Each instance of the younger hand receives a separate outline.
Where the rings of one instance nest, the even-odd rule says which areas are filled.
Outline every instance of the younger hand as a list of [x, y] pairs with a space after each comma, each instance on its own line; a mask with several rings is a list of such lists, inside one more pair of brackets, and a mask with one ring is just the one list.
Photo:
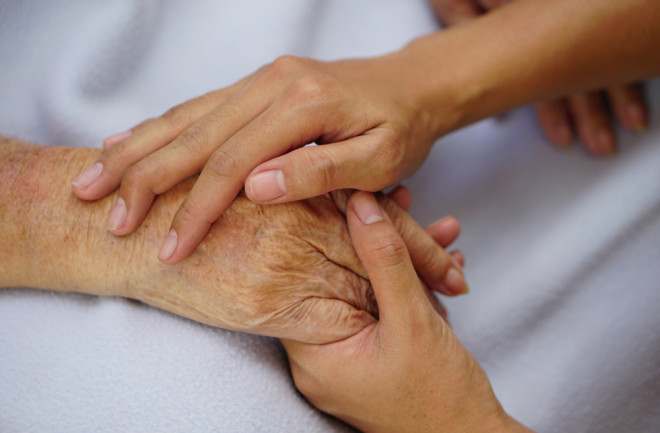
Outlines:
[[[201, 171], [199, 179], [173, 219], [170, 233], [160, 250], [159, 258], [166, 263], [173, 264], [190, 255], [207, 233], [211, 225], [228, 207], [244, 186], [248, 199], [261, 203], [283, 203], [317, 196], [330, 191], [347, 188], [376, 191], [392, 185], [413, 172], [420, 166], [440, 132], [457, 115], [448, 94], [444, 101], [448, 114], [441, 116], [431, 116], [420, 101], [424, 96], [423, 86], [411, 76], [409, 62], [398, 54], [378, 58], [323, 62], [289, 56], [280, 58], [232, 86], [206, 94], [175, 107], [162, 116], [107, 139], [103, 156], [74, 181], [74, 193], [82, 199], [93, 200], [105, 196], [121, 184], [118, 200], [108, 218], [107, 227], [115, 235], [125, 235], [132, 232], [141, 224], [155, 197], [187, 178]], [[303, 147], [312, 141], [324, 145]]]
[[[570, 147], [576, 134], [588, 151], [596, 155], [608, 155], [615, 152], [616, 146], [613, 117], [625, 128], [637, 132], [644, 131], [648, 122], [648, 112], [641, 86], [636, 83], [577, 94], [551, 101], [538, 102], [533, 106], [540, 126], [550, 141], [563, 148]], [[446, 25], [451, 26], [460, 24], [512, 1], [513, 0], [430, 0], [436, 14]]]
[[386, 215], [371, 194], [357, 191], [350, 199], [347, 212], [348, 225], [354, 245], [371, 281], [379, 309], [379, 319], [355, 335], [339, 342], [322, 345], [303, 344], [287, 340], [283, 342], [288, 352], [293, 376], [297, 387], [316, 407], [368, 432], [407, 432], [446, 431], [497, 432], [529, 431], [506, 414], [495, 397], [485, 374], [478, 364], [457, 339], [433, 306], [422, 283], [418, 279], [404, 244]]

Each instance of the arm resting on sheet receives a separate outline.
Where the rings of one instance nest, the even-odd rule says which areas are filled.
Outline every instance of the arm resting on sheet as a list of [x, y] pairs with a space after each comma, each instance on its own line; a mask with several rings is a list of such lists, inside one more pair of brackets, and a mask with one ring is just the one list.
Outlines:
[[108, 233], [104, 224], [115, 194], [95, 202], [82, 202], [70, 192], [70, 181], [83, 166], [98, 158], [100, 150], [92, 149], [36, 146], [12, 138], [0, 137], [0, 287], [30, 287], [48, 290], [132, 298], [194, 320], [223, 328], [276, 336], [291, 334], [297, 339], [307, 341], [330, 341], [350, 335], [372, 321], [376, 310], [369, 281], [350, 269], [364, 275], [345, 228], [344, 217], [331, 198], [325, 197], [292, 206], [265, 209], [242, 198], [238, 199], [224, 218], [216, 223], [209, 238], [194, 256], [174, 267], [162, 265], [155, 254], [172, 215], [190, 187], [190, 182], [182, 184], [158, 199], [143, 227], [131, 236], [119, 238]]
[[[163, 265], [155, 255], [173, 214], [191, 187], [192, 178], [158, 197], [143, 225], [132, 235], [119, 238], [107, 232], [104, 219], [116, 198], [114, 193], [95, 202], [81, 201], [70, 192], [70, 183], [81, 168], [99, 158], [100, 150], [94, 149], [37, 146], [0, 135], [0, 287], [29, 287], [50, 290], [132, 298], [194, 320], [223, 328], [317, 343], [333, 341], [354, 334], [377, 318], [377, 309], [369, 281], [352, 245], [341, 207], [345, 206], [347, 192], [339, 192], [300, 202], [277, 206], [262, 206], [239, 196], [226, 213], [213, 226], [208, 236], [194, 255], [174, 266]], [[420, 273], [443, 276], [454, 263], [448, 254], [402, 210], [382, 195], [382, 201], [425, 267]]]

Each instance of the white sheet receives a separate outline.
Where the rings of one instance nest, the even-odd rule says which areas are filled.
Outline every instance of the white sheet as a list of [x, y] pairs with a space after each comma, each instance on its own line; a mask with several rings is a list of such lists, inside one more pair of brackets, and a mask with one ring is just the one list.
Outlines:
[[[505, 408], [532, 427], [545, 432], [660, 432], [660, 246], [660, 116], [655, 112], [650, 132], [640, 136], [621, 131], [622, 153], [614, 159], [597, 160], [580, 151], [565, 153], [550, 147], [541, 137], [528, 110], [519, 110], [501, 121], [487, 121], [440, 140], [424, 167], [407, 182], [417, 196], [411, 212], [424, 223], [450, 212], [462, 220], [464, 232], [459, 244], [467, 256], [471, 295], [447, 302], [455, 331], [486, 369]], [[0, 6], [0, 132], [47, 144], [95, 146], [105, 137], [205, 91], [226, 85], [284, 53], [330, 58], [377, 54], [398, 48], [413, 37], [436, 29], [424, 0], [313, 1], [297, 0], [234, 2], [227, 1], [79, 0], [32, 1], [4, 1]], [[0, 292], [0, 432], [298, 431], [302, 432], [345, 431], [349, 428], [315, 411], [296, 393], [289, 378], [283, 351], [274, 340], [209, 328], [130, 301], [17, 290]], [[650, 85], [650, 101], [660, 104], [660, 81]]]

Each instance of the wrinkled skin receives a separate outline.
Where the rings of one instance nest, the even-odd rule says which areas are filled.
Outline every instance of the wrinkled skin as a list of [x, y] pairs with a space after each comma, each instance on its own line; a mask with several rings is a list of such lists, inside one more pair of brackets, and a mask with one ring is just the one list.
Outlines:
[[[0, 151], [0, 259], [12, 267], [1, 268], [0, 287], [31, 287], [52, 290], [132, 298], [184, 317], [218, 327], [312, 343], [324, 343], [352, 336], [377, 319], [378, 313], [370, 284], [353, 248], [343, 213], [350, 192], [341, 191], [300, 202], [273, 206], [255, 204], [241, 195], [212, 227], [209, 235], [191, 257], [174, 265], [165, 265], [157, 259], [158, 247], [174, 213], [196, 180], [190, 179], [158, 197], [142, 226], [130, 236], [117, 237], [107, 232], [104, 224], [108, 209], [116, 198], [114, 194], [93, 202], [83, 202], [70, 194], [67, 187], [81, 167], [98, 158], [99, 150], [33, 146], [7, 137]], [[419, 273], [431, 290], [446, 291], [444, 276], [450, 268], [460, 268], [460, 264], [442, 249], [428, 233], [414, 222], [410, 216], [382, 194], [379, 199], [404, 239]]]
[[174, 266], [159, 266], [140, 283], [145, 291], [140, 300], [201, 322], [238, 331], [292, 338], [300, 341], [321, 342], [335, 341], [358, 332], [377, 317], [377, 309], [372, 290], [363, 268], [353, 249], [344, 217], [329, 194], [306, 201], [279, 206], [256, 205], [241, 195], [232, 206], [213, 226], [208, 236], [197, 251], [186, 260]]
[[[230, 208], [212, 227], [208, 237], [189, 258], [174, 266], [160, 265], [141, 282], [142, 301], [197, 321], [228, 329], [313, 343], [327, 343], [343, 339], [355, 334], [378, 318], [378, 310], [370, 283], [363, 267], [353, 248], [343, 212], [349, 193], [344, 190], [299, 202], [273, 206], [255, 204], [241, 195]], [[383, 194], [378, 197], [398, 226], [406, 227], [413, 223], [411, 218]], [[443, 311], [437, 299], [426, 290], [438, 311]], [[447, 254], [435, 244], [436, 254]], [[177, 189], [173, 192], [178, 196], [181, 191]]]

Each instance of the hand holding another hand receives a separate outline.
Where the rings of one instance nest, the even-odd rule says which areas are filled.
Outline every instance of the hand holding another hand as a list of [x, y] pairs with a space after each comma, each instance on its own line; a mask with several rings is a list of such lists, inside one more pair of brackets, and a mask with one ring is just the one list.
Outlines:
[[357, 252], [365, 267], [373, 286], [380, 313], [378, 319], [350, 338], [332, 344], [312, 345], [284, 340], [296, 385], [313, 405], [367, 432], [442, 432], [446, 431], [493, 432], [530, 432], [526, 428], [508, 416], [498, 402], [482, 369], [457, 339], [445, 321], [431, 303], [413, 267], [405, 245], [386, 215], [371, 194], [358, 191], [349, 200], [347, 216], [350, 233]]
[[[343, 190], [310, 199], [279, 206], [262, 206], [239, 196], [228, 210], [215, 223], [199, 248], [185, 261], [172, 266], [157, 265], [147, 258], [149, 265], [140, 267], [141, 271], [127, 276], [127, 285], [137, 298], [149, 304], [194, 320], [227, 329], [292, 339], [310, 343], [327, 343], [345, 338], [358, 332], [378, 317], [378, 308], [368, 276], [353, 248], [343, 212], [350, 192]], [[458, 222], [452, 218], [442, 219], [425, 231], [393, 201], [381, 194], [379, 198], [413, 253], [413, 260], [429, 287], [450, 296], [462, 293], [467, 289], [461, 270], [462, 257], [459, 252], [452, 257], [435, 242], [444, 238], [457, 236], [459, 229]], [[146, 221], [159, 227], [190, 187], [187, 181], [158, 199], [158, 204]], [[404, 206], [409, 199], [407, 191], [399, 189], [392, 196]]]
[[[108, 228], [114, 235], [125, 235], [134, 231], [144, 219], [155, 196], [168, 190], [181, 181], [201, 171], [199, 179], [173, 218], [170, 232], [158, 256], [166, 263], [173, 264], [190, 255], [207, 233], [212, 223], [226, 210], [243, 187], [249, 200], [268, 204], [288, 202], [316, 196], [330, 191], [347, 188], [376, 191], [392, 185], [415, 171], [425, 159], [434, 141], [457, 114], [451, 108], [451, 97], [446, 99], [447, 116], [431, 116], [422, 103], [424, 88], [413, 80], [401, 80], [413, 74], [400, 53], [380, 58], [323, 62], [289, 56], [280, 58], [230, 87], [215, 91], [181, 104], [159, 117], [106, 140], [104, 155], [74, 181], [74, 193], [84, 200], [94, 200], [106, 195], [120, 185], [119, 197], [108, 219]], [[302, 147], [313, 141], [325, 145]]]
[[[215, 223], [198, 249], [186, 260], [171, 266], [164, 266], [154, 254], [173, 214], [190, 191], [195, 179], [183, 182], [157, 198], [143, 224], [133, 235], [119, 238], [108, 234], [103, 224], [115, 194], [94, 202], [83, 202], [71, 196], [68, 187], [75, 172], [98, 158], [101, 153], [96, 149], [36, 146], [16, 139], [0, 136], [0, 275], [0, 287], [30, 287], [49, 290], [131, 298], [195, 321], [222, 328], [313, 343], [327, 343], [345, 338], [358, 332], [378, 317], [378, 310], [368, 276], [353, 247], [344, 213], [350, 192], [344, 190], [293, 203], [269, 206], [252, 203], [241, 194]], [[410, 206], [411, 196], [405, 188], [396, 188], [388, 197], [380, 193], [378, 198], [412, 253], [417, 270], [429, 288], [451, 296], [464, 293], [467, 288], [462, 273], [462, 255], [456, 252], [449, 254], [440, 246], [447, 237], [455, 237], [460, 229], [458, 221], [450, 217], [440, 219], [425, 231], [402, 208]]]

